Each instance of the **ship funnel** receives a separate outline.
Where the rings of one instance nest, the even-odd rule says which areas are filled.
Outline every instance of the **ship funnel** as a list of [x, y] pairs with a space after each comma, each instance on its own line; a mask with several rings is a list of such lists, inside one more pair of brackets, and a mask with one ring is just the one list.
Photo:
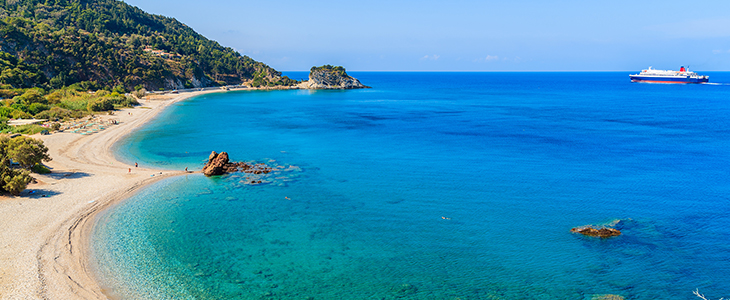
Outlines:
[[685, 72], [685, 68], [686, 67], [682, 66], [681, 65], [680, 72]]

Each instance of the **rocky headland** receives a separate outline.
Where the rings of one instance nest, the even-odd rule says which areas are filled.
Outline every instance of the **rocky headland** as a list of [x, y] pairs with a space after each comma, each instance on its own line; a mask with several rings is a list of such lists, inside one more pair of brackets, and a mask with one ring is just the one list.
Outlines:
[[348, 89], [371, 88], [362, 84], [359, 80], [348, 75], [343, 67], [339, 66], [324, 65], [320, 67], [313, 67], [310, 69], [309, 80], [301, 83], [296, 87], [303, 89]]

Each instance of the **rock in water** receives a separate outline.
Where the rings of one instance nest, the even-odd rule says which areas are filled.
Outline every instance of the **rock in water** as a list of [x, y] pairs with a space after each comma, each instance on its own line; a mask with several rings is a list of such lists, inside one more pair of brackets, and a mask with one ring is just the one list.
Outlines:
[[203, 174], [207, 176], [223, 175], [227, 173], [242, 172], [252, 175], [246, 178], [251, 177], [251, 184], [256, 184], [269, 183], [269, 181], [265, 181], [260, 178], [270, 173], [275, 170], [278, 171], [292, 171], [291, 169], [283, 170], [283, 166], [280, 166], [275, 169], [262, 163], [255, 164], [255, 165], [244, 162], [233, 162], [229, 161], [229, 157], [226, 152], [222, 152], [219, 154], [214, 151], [212, 151], [207, 162], [202, 169]]
[[600, 228], [595, 228], [591, 226], [585, 226], [581, 227], [571, 228], [571, 232], [583, 234], [584, 235], [605, 238], [621, 235], [621, 231], [613, 228], [608, 228], [604, 227]]
[[593, 295], [591, 299], [592, 300], [624, 300], [625, 298], [619, 295], [607, 294], [603, 294], [599, 295]]
[[229, 158], [227, 152], [222, 152], [219, 154], [213, 151], [209, 157], [209, 160], [203, 168], [203, 173], [207, 176], [221, 175], [227, 172], [225, 168], [229, 162]]
[[371, 88], [362, 84], [356, 79], [348, 75], [343, 67], [339, 66], [324, 65], [320, 67], [312, 67], [309, 76], [309, 80], [301, 83], [298, 87], [306, 89], [348, 89]]

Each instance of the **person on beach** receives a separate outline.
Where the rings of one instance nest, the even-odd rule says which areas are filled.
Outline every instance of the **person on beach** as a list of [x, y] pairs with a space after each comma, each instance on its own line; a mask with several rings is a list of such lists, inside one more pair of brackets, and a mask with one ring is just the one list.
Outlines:
[[185, 166], [185, 171], [188, 172], [188, 168], [186, 167]]
[[131, 173], [131, 169], [130, 167], [128, 172]]
[[135, 167], [138, 167], [138, 163], [136, 161], [135, 163]]

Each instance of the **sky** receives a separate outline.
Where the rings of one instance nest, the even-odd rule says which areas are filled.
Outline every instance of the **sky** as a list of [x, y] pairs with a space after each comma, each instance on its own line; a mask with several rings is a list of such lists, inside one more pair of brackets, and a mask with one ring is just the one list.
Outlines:
[[316, 0], [312, 1], [242, 0], [123, 0], [147, 12], [174, 18], [210, 39], [281, 71], [307, 71], [312, 67], [327, 64], [344, 66], [348, 71], [637, 71], [652, 66], [656, 69], [679, 69], [680, 65], [689, 66], [696, 71], [730, 71], [730, 1], [621, 0], [603, 1], [580, 0], [546, 1], [519, 0], [499, 1], [483, 0], [417, 1], [382, 0], [366, 1]]

